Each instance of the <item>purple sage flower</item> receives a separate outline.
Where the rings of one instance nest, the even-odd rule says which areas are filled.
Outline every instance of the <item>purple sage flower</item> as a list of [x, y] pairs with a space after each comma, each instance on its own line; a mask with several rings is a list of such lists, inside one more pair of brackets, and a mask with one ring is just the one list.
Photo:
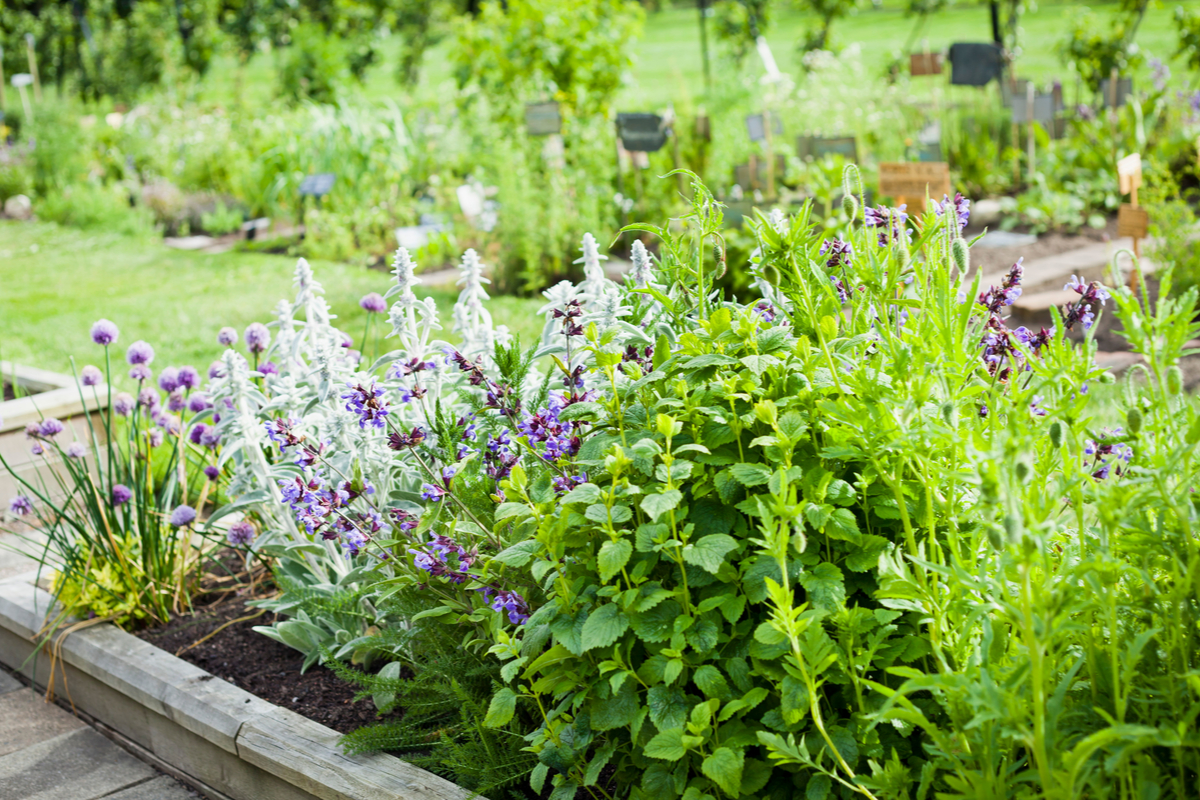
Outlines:
[[261, 323], [256, 322], [250, 324], [244, 332], [244, 336], [248, 350], [252, 353], [260, 353], [265, 351], [269, 345], [271, 337], [269, 331], [266, 326]]
[[117, 484], [112, 487], [111, 498], [113, 506], [120, 506], [126, 503], [132, 498], [133, 494], [131, 490], [126, 486], [122, 484]]
[[127, 350], [126, 357], [127, 362], [131, 365], [149, 364], [153, 361], [155, 354], [152, 346], [142, 340], [138, 340], [129, 346]]
[[193, 426], [189, 432], [189, 439], [193, 444], [200, 445], [204, 434], [209, 430], [209, 426], [203, 423], [198, 423]]
[[364, 429], [369, 422], [375, 428], [382, 429], [386, 427], [385, 419], [389, 414], [387, 401], [381, 399], [385, 392], [372, 381], [368, 387], [361, 384], [347, 383], [349, 390], [340, 397], [347, 401], [345, 408], [359, 416], [360, 429]]
[[235, 329], [226, 325], [219, 330], [217, 337], [218, 344], [228, 347], [234, 345], [238, 340], [238, 335]]
[[101, 319], [94, 323], [91, 329], [90, 334], [93, 342], [99, 345], [106, 346], [110, 345], [116, 342], [119, 336], [119, 329], [114, 323], [106, 319]]
[[372, 292], [362, 297], [359, 303], [360, 307], [369, 313], [385, 313], [387, 310], [387, 304], [384, 298], [380, 294]]
[[933, 206], [936, 214], [940, 217], [951, 211], [957, 216], [957, 233], [961, 235], [968, 223], [970, 215], [970, 200], [963, 197], [962, 193], [956, 193], [953, 200], [944, 195], [943, 203], [933, 202]]
[[33, 512], [33, 505], [32, 501], [28, 496], [22, 495], [16, 495], [10, 500], [9, 509], [12, 513], [18, 516], [27, 516]]
[[121, 392], [114, 398], [113, 405], [113, 409], [116, 414], [120, 416], [128, 416], [133, 410], [135, 403], [133, 396], [125, 392]]
[[250, 544], [256, 537], [256, 532], [254, 527], [249, 521], [243, 520], [234, 523], [228, 529], [226, 534], [228, 543], [233, 546], [245, 546]]
[[499, 613], [507, 613], [509, 621], [515, 625], [523, 624], [530, 616], [526, 601], [516, 592], [507, 590], [498, 590], [491, 599], [490, 606], [493, 610]]
[[103, 374], [100, 369], [92, 365], [86, 365], [81, 371], [81, 381], [84, 386], [98, 386], [103, 380]]
[[187, 526], [191, 524], [195, 521], [197, 515], [195, 509], [185, 504], [177, 506], [172, 512], [169, 521], [172, 526], [178, 528]]

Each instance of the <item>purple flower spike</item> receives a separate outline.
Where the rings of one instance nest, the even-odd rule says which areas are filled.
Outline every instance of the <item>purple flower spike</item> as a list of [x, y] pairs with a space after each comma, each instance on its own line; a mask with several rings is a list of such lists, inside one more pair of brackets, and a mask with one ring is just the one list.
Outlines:
[[52, 438], [62, 432], [64, 428], [63, 424], [58, 419], [49, 418], [42, 421], [38, 427], [38, 435], [47, 439]]
[[227, 531], [227, 540], [231, 546], [245, 546], [250, 544], [256, 537], [256, 532], [253, 525], [249, 521], [242, 520], [231, 525]]
[[385, 313], [387, 310], [387, 305], [385, 300], [380, 294], [372, 292], [364, 296], [360, 301], [360, 307], [369, 313]]
[[530, 616], [528, 607], [525, 600], [515, 592], [507, 590], [499, 590], [491, 600], [490, 607], [500, 613], [506, 612], [511, 623], [515, 625], [523, 624]]
[[145, 341], [139, 340], [130, 345], [127, 350], [126, 359], [130, 365], [149, 364], [153, 361], [155, 354], [152, 346]]
[[200, 383], [200, 377], [198, 372], [193, 366], [183, 366], [178, 369], [178, 387], [188, 390], [193, 390], [199, 387]]
[[96, 367], [92, 365], [86, 365], [81, 372], [81, 383], [85, 386], [98, 386], [103, 380], [103, 373]]
[[238, 340], [238, 334], [234, 328], [227, 326], [220, 329], [217, 336], [217, 340], [218, 344], [228, 347], [234, 345]]
[[113, 506], [120, 506], [126, 503], [132, 498], [133, 494], [131, 490], [126, 486], [122, 484], [116, 484], [112, 490], [111, 497]]
[[346, 409], [358, 415], [360, 428], [365, 429], [368, 423], [379, 430], [386, 427], [385, 417], [389, 416], [388, 403], [381, 399], [384, 394], [384, 390], [377, 386], [373, 380], [368, 387], [361, 384], [347, 384], [349, 391], [341, 395], [342, 399], [347, 400]]
[[114, 323], [106, 319], [102, 319], [95, 322], [91, 328], [90, 334], [94, 343], [103, 346], [107, 346], [116, 342], [119, 336], [119, 329]]
[[438, 502], [447, 494], [446, 490], [434, 485], [426, 483], [422, 485], [421, 496], [426, 500], [433, 502]]
[[244, 332], [244, 336], [248, 350], [252, 353], [260, 353], [265, 351], [269, 345], [271, 337], [268, 329], [261, 323], [256, 322], [249, 325]]
[[173, 392], [180, 386], [178, 369], [173, 367], [166, 367], [159, 375], [158, 384], [161, 389], [168, 394]]
[[113, 404], [113, 409], [116, 414], [120, 416], [128, 416], [133, 410], [135, 404], [135, 400], [129, 393], [121, 392], [115, 398]]
[[957, 233], [961, 235], [962, 230], [967, 226], [970, 215], [970, 200], [963, 197], [962, 193], [957, 193], [952, 200], [946, 195], [942, 203], [932, 202], [935, 212], [939, 218], [951, 210], [957, 218]]
[[187, 526], [191, 524], [195, 521], [197, 515], [195, 509], [187, 505], [180, 505], [173, 510], [170, 516], [170, 524], [174, 527], [178, 528]]
[[17, 495], [10, 500], [9, 509], [12, 513], [18, 516], [27, 516], [33, 512], [33, 503], [29, 497], [22, 495]]

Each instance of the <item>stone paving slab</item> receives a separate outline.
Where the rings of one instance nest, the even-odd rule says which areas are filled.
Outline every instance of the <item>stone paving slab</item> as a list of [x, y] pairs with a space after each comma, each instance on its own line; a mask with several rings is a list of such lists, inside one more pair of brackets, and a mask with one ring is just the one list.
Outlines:
[[195, 800], [199, 795], [189, 790], [170, 777], [164, 775], [157, 778], [127, 789], [120, 790], [115, 793], [103, 796], [103, 800]]
[[[1062, 287], [1074, 274], [1085, 280], [1109, 280], [1109, 265], [1114, 254], [1123, 249], [1132, 250], [1132, 239], [1125, 237], [1111, 241], [1092, 244], [1047, 257], [1025, 261], [1023, 286], [1027, 294], [1053, 290], [1061, 291]], [[985, 289], [990, 285], [999, 285], [1008, 270], [983, 274], [981, 286]], [[1147, 274], [1154, 272], [1154, 266], [1144, 255], [1140, 260], [1143, 271]], [[1121, 256], [1121, 269], [1129, 269], [1131, 265], [1128, 256]]]
[[[17, 683], [24, 691], [14, 691], [0, 696], [0, 757], [84, 727], [84, 723], [56, 705], [45, 702], [44, 697]], [[7, 797], [1, 793], [0, 797]]]
[[19, 681], [6, 671], [0, 669], [0, 696], [26, 687]]
[[113, 793], [145, 782], [155, 775], [154, 770], [123, 750], [90, 727], [85, 727], [27, 747], [22, 750], [0, 757], [0, 798], [7, 800], [97, 800]]

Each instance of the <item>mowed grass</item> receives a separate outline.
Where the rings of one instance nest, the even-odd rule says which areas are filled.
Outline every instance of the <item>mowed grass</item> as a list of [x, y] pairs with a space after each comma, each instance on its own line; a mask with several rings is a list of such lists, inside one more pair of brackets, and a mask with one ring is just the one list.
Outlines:
[[[642, 36], [636, 44], [630, 80], [617, 99], [621, 110], [653, 110], [671, 103], [684, 108], [703, 102], [704, 86], [698, 11], [694, 8], [672, 8], [647, 15]], [[833, 35], [836, 47], [857, 46], [868, 69], [881, 76], [888, 60], [901, 51], [916, 21], [904, 14], [901, 0], [885, 0], [879, 9], [867, 2], [851, 17], [835, 23]], [[1019, 74], [1043, 83], [1060, 78], [1068, 88], [1068, 99], [1074, 99], [1072, 80], [1057, 51], [1069, 28], [1070, 15], [1085, 3], [1039, 2], [1035, 11], [1021, 15], [1022, 51], [1017, 66]], [[992, 40], [988, 4], [969, 1], [931, 17], [916, 45], [942, 51], [957, 41], [979, 42]], [[1149, 8], [1137, 34], [1140, 52], [1167, 61], [1179, 77], [1185, 66], [1172, 57], [1179, 43], [1172, 17], [1176, 5], [1200, 6], [1200, 0], [1186, 0]], [[790, 4], [777, 2], [767, 37], [780, 69], [801, 78], [796, 47], [814, 20]], [[453, 35], [448, 34], [427, 53], [416, 98], [443, 102], [453, 87]], [[394, 36], [377, 43], [382, 62], [371, 69], [363, 86], [350, 89], [367, 100], [397, 99], [403, 108], [405, 92], [394, 80], [399, 41]], [[242, 102], [269, 107], [276, 93], [275, 74], [278, 53], [263, 53], [250, 60], [241, 77]], [[205, 102], [232, 103], [239, 80], [233, 55], [218, 55], [197, 96]], [[708, 25], [714, 80], [728, 75], [729, 65], [722, 61], [723, 45], [715, 38], [715, 20]], [[1098, 14], [1105, 28], [1117, 9], [1115, 2], [1085, 4]], [[913, 83], [923, 92], [946, 82], [937, 78], [919, 78]], [[1145, 65], [1134, 77], [1145, 86], [1150, 72]], [[762, 66], [752, 53], [748, 64], [757, 73]], [[1192, 81], [1176, 80], [1181, 88]]]
[[[52, 223], [0, 222], [0, 359], [68, 373], [72, 355], [78, 365], [101, 362], [102, 352], [89, 338], [90, 325], [99, 318], [109, 318], [121, 328], [119, 353], [132, 341], [144, 339], [156, 348], [155, 368], [189, 363], [203, 370], [225, 349], [216, 343], [217, 330], [228, 324], [240, 332], [253, 321], [269, 322], [278, 300], [294, 298], [292, 279], [296, 258], [231, 252], [209, 255], [168, 249], [157, 240], [60, 227]], [[341, 329], [350, 334], [358, 347], [366, 319], [357, 302], [366, 292], [384, 293], [390, 285], [388, 273], [344, 264], [314, 261], [312, 266]], [[504, 324], [531, 344], [542, 329], [536, 299], [497, 297], [488, 304], [496, 325]], [[449, 287], [420, 292], [437, 300], [446, 341], [456, 342], [449, 319], [456, 292]], [[381, 352], [393, 349], [395, 340], [380, 341]], [[380, 320], [382, 333], [386, 333], [386, 320]]]

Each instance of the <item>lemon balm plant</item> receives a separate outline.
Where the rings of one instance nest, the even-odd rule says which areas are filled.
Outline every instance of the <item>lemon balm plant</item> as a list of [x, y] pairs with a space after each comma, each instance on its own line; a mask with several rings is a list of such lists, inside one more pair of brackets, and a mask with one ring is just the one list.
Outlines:
[[[153, 379], [154, 347], [142, 340], [129, 345], [124, 356], [138, 393], [114, 392], [112, 354], [120, 333], [113, 322], [100, 319], [91, 329], [92, 342], [103, 349], [104, 370], [89, 364], [78, 373], [77, 385], [83, 407], [100, 409], [71, 428], [51, 417], [28, 425], [25, 433], [39, 462], [33, 476], [13, 470], [1, 455], [0, 462], [22, 489], [9, 503], [9, 512], [22, 522], [20, 533], [39, 549], [38, 563], [54, 572], [53, 587], [64, 614], [112, 619], [121, 624], [161, 623], [187, 608], [198, 585], [198, 566], [208, 543], [206, 535], [196, 532], [197, 514], [215, 494], [220, 437], [206, 421], [213, 413], [198, 370], [190, 366], [165, 368]], [[31, 523], [44, 540], [27, 534]]]

